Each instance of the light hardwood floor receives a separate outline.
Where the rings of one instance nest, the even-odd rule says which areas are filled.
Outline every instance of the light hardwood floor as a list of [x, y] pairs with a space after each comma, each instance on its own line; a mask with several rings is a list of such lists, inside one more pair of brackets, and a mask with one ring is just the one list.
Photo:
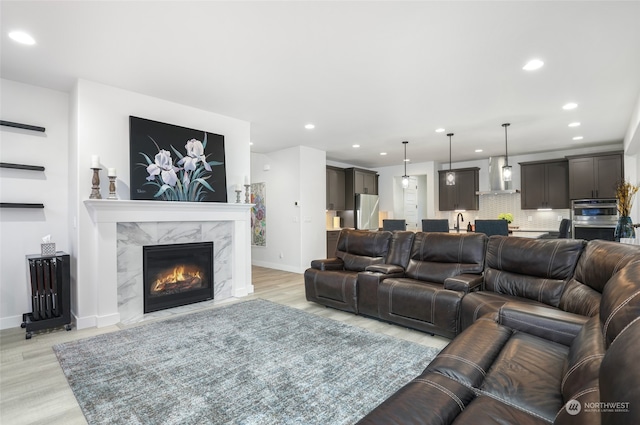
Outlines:
[[[37, 424], [57, 425], [86, 424], [85, 419], [60, 367], [51, 346], [64, 342], [116, 331], [131, 326], [115, 325], [98, 329], [94, 328], [67, 332], [62, 329], [37, 334], [30, 340], [25, 340], [25, 332], [22, 328], [9, 329], [0, 331], [0, 424], [6, 425]], [[385, 334], [428, 346], [444, 347], [450, 340], [352, 314], [328, 308], [306, 301], [304, 293], [303, 275], [258, 267], [252, 269], [255, 293], [238, 301], [260, 298], [367, 329], [373, 332]], [[218, 304], [208, 308], [216, 308], [229, 302]]]

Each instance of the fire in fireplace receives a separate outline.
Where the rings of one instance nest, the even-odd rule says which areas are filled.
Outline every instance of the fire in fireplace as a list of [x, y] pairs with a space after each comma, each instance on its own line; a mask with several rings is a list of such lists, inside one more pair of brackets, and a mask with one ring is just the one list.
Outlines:
[[195, 243], [143, 246], [144, 313], [146, 313], [187, 304], [213, 299], [213, 242]]

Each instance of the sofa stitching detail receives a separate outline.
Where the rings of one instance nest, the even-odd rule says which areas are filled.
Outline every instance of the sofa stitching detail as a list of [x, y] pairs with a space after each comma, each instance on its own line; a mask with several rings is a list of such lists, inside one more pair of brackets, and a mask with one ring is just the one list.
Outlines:
[[434, 318], [435, 320], [434, 314], [435, 316], [435, 301], [437, 297], [437, 295], [439, 291], [436, 289], [433, 294], [431, 301], [431, 317], [430, 321], [433, 325], [435, 323]]
[[554, 262], [557, 252], [559, 248], [559, 244], [555, 244], [553, 251], [549, 260], [547, 271], [547, 277], [550, 276], [551, 276], [551, 272], [552, 266]]
[[604, 326], [603, 327], [603, 334], [606, 338], [608, 330], [608, 327], [613, 317], [617, 312], [623, 308], [634, 298], [638, 295], [640, 294], [640, 290], [634, 293], [627, 298], [616, 307], [611, 313], [605, 322]]
[[[573, 395], [570, 399], [571, 400], [576, 400], [586, 394], [597, 391], [600, 389], [597, 387], [591, 387], [586, 389], [585, 389]], [[554, 418], [554, 423], [562, 412], [564, 410], [565, 410], [566, 403], [565, 402], [560, 410], [559, 410]]]
[[389, 314], [392, 314], [393, 310], [392, 304], [393, 294], [393, 290], [395, 286], [398, 282], [397, 280], [393, 280], [389, 288], [389, 295], [388, 299], [389, 307]]
[[465, 407], [464, 404], [460, 398], [456, 396], [453, 392], [441, 385], [428, 379], [422, 378], [414, 379], [414, 382], [420, 382], [431, 386], [439, 390], [449, 396], [453, 400], [457, 403], [461, 411], [463, 411]]
[[461, 361], [470, 365], [480, 371], [483, 376], [486, 376], [486, 371], [479, 365], [463, 357], [450, 354], [440, 354], [440, 357], [446, 357]]
[[516, 409], [522, 411], [538, 418], [548, 423], [552, 424], [553, 422], [546, 418], [535, 412], [518, 405], [505, 399], [503, 399], [495, 395], [480, 389], [474, 389], [475, 393], [479, 395], [483, 395], [491, 398], [500, 402]]
[[638, 321], [640, 320], [640, 317], [638, 317], [632, 321], [628, 324], [619, 332], [617, 337], [614, 340], [618, 338], [623, 332], [633, 324]]
[[564, 387], [570, 375], [581, 366], [589, 361], [604, 357], [604, 354], [594, 354], [596, 355], [591, 355], [584, 358], [571, 367], [565, 374], [561, 383], [561, 391], [564, 391]]

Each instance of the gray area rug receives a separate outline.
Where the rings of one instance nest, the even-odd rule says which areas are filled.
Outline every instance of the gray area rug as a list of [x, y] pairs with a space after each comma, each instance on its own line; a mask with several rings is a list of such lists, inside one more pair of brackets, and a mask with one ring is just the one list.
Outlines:
[[421, 372], [439, 350], [379, 334], [263, 300], [252, 300], [103, 335], [53, 346], [55, 353], [89, 424], [323, 424], [352, 424]]

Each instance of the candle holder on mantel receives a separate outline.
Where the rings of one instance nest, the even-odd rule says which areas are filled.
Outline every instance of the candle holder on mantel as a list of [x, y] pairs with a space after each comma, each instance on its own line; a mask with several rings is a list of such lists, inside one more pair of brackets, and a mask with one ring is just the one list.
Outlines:
[[107, 199], [118, 199], [116, 193], [116, 186], [115, 181], [116, 183], [117, 176], [108, 176], [109, 180], [109, 195]]
[[249, 204], [250, 202], [250, 185], [248, 184], [244, 184], [245, 190], [245, 203]]
[[99, 172], [102, 168], [96, 168], [90, 167], [93, 171], [92, 182], [92, 190], [89, 198], [92, 199], [102, 199], [102, 197], [100, 191], [100, 181]]
[[235, 190], [236, 194], [236, 203], [241, 203], [240, 195], [242, 191], [243, 190], [237, 189]]

